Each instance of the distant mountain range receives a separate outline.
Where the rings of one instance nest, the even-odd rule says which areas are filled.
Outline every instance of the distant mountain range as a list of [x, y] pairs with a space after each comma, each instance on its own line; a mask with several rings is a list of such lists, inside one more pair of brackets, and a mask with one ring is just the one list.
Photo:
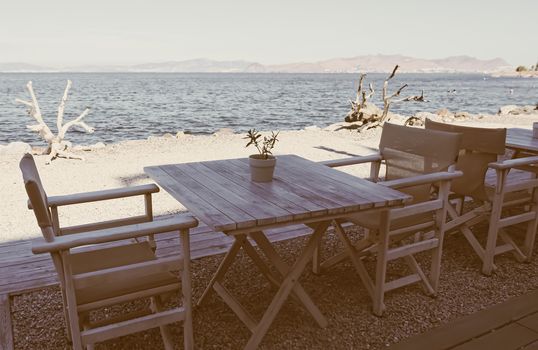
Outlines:
[[221, 61], [206, 59], [196, 59], [132, 65], [95, 65], [60, 67], [48, 67], [22, 63], [0, 63], [0, 72], [187, 72], [258, 73], [344, 73], [367, 72], [390, 72], [396, 64], [400, 64], [400, 72], [415, 73], [474, 73], [483, 72], [487, 73], [513, 69], [505, 60], [498, 58], [487, 60], [483, 60], [468, 56], [457, 56], [440, 59], [424, 59], [398, 55], [364, 55], [348, 58], [337, 58], [314, 62], [302, 62], [274, 65], [264, 65], [259, 63], [240, 60], [226, 61]]

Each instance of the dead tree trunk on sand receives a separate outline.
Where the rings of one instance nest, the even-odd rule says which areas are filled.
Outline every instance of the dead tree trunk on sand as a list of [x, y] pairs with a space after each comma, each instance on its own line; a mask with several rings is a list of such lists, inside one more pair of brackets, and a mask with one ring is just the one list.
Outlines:
[[367, 74], [361, 74], [360, 77], [356, 100], [351, 102], [351, 111], [345, 116], [345, 122], [354, 123], [343, 128], [356, 129], [360, 131], [381, 126], [390, 119], [389, 112], [390, 107], [393, 103], [397, 103], [407, 101], [425, 102], [423, 90], [420, 96], [410, 96], [397, 100], [393, 98], [400, 96], [401, 92], [409, 85], [403, 84], [397, 91], [389, 96], [388, 89], [389, 81], [394, 77], [399, 67], [397, 64], [391, 73], [384, 82], [382, 93], [383, 107], [382, 111], [372, 103], [367, 101], [373, 96], [374, 92], [373, 86], [370, 82], [368, 96], [363, 89], [363, 81]]
[[66, 134], [72, 126], [79, 126], [89, 133], [94, 133], [94, 128], [87, 125], [82, 119], [89, 114], [90, 108], [86, 107], [84, 111], [76, 118], [64, 124], [63, 120], [65, 107], [68, 97], [68, 93], [72, 85], [72, 81], [68, 80], [62, 99], [58, 107], [57, 120], [57, 126], [58, 134], [54, 135], [43, 119], [37, 99], [30, 80], [26, 86], [31, 98], [31, 101], [16, 99], [16, 102], [27, 106], [29, 115], [37, 121], [37, 124], [27, 126], [27, 128], [38, 133], [49, 145], [43, 154], [48, 154], [47, 164], [57, 157], [62, 157], [70, 159], [83, 159], [83, 157], [70, 153], [68, 149], [72, 146], [71, 142], [64, 140]]
[[369, 90], [368, 95], [363, 89], [363, 81], [367, 74], [361, 74], [359, 79], [359, 83], [356, 95], [355, 101], [350, 100], [351, 106], [351, 111], [345, 116], [345, 121], [350, 122], [354, 122], [359, 121], [363, 119], [363, 114], [360, 110], [367, 107], [368, 101], [374, 94], [373, 86], [370, 82], [369, 86]]

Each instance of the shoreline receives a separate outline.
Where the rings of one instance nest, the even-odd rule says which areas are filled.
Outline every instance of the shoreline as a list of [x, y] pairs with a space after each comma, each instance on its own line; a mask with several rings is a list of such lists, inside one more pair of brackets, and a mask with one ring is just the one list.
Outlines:
[[[486, 113], [480, 112], [475, 114], [464, 111], [456, 111], [450, 112], [447, 108], [440, 109], [433, 113], [424, 111], [417, 112], [413, 116], [436, 119], [440, 118], [445, 122], [453, 122], [470, 121], [478, 119], [485, 119], [494, 120], [500, 124], [504, 124], [503, 118], [510, 117], [516, 117], [521, 118], [523, 122], [527, 117], [533, 118], [538, 116], [538, 103], [535, 105], [508, 105], [499, 107], [496, 114]], [[160, 134], [155, 134], [149, 135], [145, 138], [132, 138], [115, 141], [107, 143], [103, 141], [98, 141], [88, 144], [77, 144], [75, 139], [70, 138], [77, 133], [69, 134], [66, 140], [72, 142], [75, 150], [86, 151], [127, 142], [140, 141], [149, 141], [158, 138], [206, 137], [209, 136], [217, 136], [225, 134], [234, 135], [246, 134], [246, 131], [240, 131], [228, 127], [224, 127], [211, 132], [191, 132], [187, 130], [170, 131]], [[322, 126], [314, 124], [303, 127], [281, 130], [286, 132], [315, 130], [320, 131], [336, 131], [336, 129], [345, 125], [346, 123], [342, 121]], [[33, 151], [37, 151], [45, 149], [45, 142], [41, 140], [36, 141], [37, 145], [20, 140], [15, 140], [7, 143], [0, 142], [0, 154], [2, 154], [2, 147], [5, 147], [12, 143], [24, 143], [30, 145]], [[395, 113], [389, 112], [390, 120], [396, 123], [403, 124], [405, 120], [411, 117]], [[277, 129], [256, 129], [263, 133], [267, 133], [273, 131], [280, 131]]]

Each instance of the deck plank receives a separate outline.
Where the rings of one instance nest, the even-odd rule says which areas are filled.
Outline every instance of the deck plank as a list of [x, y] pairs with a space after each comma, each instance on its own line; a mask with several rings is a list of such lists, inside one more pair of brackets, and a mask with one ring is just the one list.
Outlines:
[[467, 343], [473, 339], [478, 338], [488, 333], [492, 330], [498, 329], [533, 313], [538, 312], [538, 291], [533, 291], [529, 293], [518, 297], [511, 298], [507, 301], [448, 323], [425, 333], [406, 339], [399, 343], [393, 345], [388, 349], [393, 350], [412, 350], [419, 349], [442, 350], [452, 349], [456, 346]]

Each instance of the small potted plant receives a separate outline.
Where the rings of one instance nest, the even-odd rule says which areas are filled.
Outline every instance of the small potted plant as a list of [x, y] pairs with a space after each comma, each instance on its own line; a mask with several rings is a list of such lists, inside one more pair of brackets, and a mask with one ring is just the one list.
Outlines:
[[271, 154], [277, 140], [278, 133], [271, 132], [271, 137], [264, 136], [263, 141], [259, 139], [263, 136], [255, 129], [249, 130], [245, 139], [249, 140], [246, 147], [253, 145], [258, 149], [258, 154], [249, 155], [249, 160], [251, 176], [251, 180], [255, 182], [272, 182], [274, 170], [276, 163], [276, 158]]

